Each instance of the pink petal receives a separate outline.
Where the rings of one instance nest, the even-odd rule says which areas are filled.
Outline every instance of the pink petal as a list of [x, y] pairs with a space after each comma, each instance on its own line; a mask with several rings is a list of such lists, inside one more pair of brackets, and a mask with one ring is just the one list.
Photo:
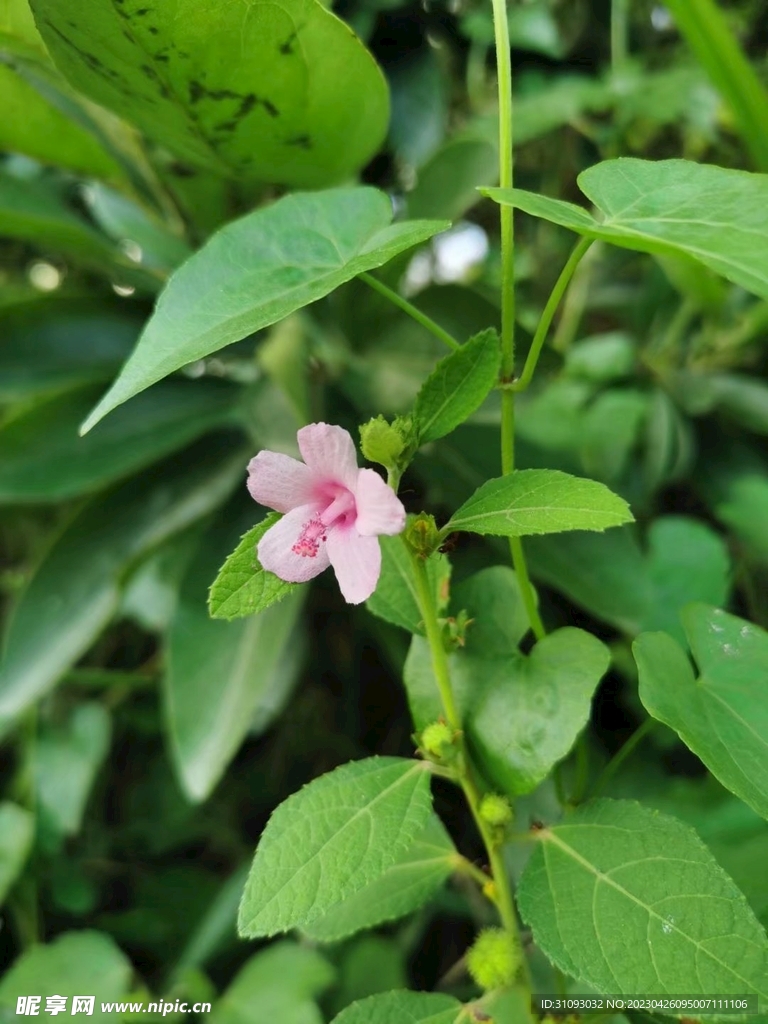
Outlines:
[[262, 449], [248, 464], [248, 490], [255, 501], [280, 512], [287, 512], [296, 507], [311, 502], [314, 479], [312, 472], [306, 465], [286, 455]]
[[299, 449], [305, 462], [315, 476], [321, 482], [338, 482], [353, 491], [357, 475], [357, 460], [355, 448], [350, 434], [341, 427], [324, 423], [315, 423], [301, 428], [297, 434]]
[[291, 549], [297, 542], [305, 526], [317, 514], [317, 505], [309, 504], [293, 509], [286, 514], [266, 532], [257, 545], [258, 558], [262, 566], [284, 580], [290, 582], [305, 582], [311, 579], [327, 568], [330, 563], [326, 543], [320, 541], [317, 553], [313, 558], [297, 554]]
[[381, 570], [381, 553], [377, 537], [360, 536], [354, 528], [337, 527], [329, 530], [325, 546], [336, 576], [342, 595], [349, 604], [358, 604], [366, 600], [375, 590]]
[[393, 490], [388, 486], [377, 472], [371, 469], [359, 469], [355, 493], [357, 516], [355, 527], [361, 536], [371, 536], [383, 534], [392, 535], [398, 534], [404, 529], [406, 518], [405, 509]]

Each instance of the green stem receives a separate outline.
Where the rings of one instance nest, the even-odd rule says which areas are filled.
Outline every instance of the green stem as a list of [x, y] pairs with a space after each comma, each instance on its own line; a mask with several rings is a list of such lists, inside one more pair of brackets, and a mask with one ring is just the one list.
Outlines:
[[513, 536], [510, 540], [510, 551], [514, 569], [519, 583], [521, 594], [531, 628], [538, 641], [547, 634], [538, 610], [535, 593], [529, 575], [521, 538]]
[[597, 780], [590, 795], [594, 797], [603, 792], [608, 782], [613, 778], [620, 767], [631, 754], [658, 724], [655, 719], [649, 717], [639, 726], [608, 763]]
[[[499, 119], [499, 183], [502, 188], [513, 188], [513, 126], [512, 71], [506, 0], [492, 0], [493, 8], [498, 84]], [[500, 232], [502, 273], [501, 384], [510, 383], [514, 370], [515, 342], [514, 239], [513, 209], [505, 204], [500, 206]], [[538, 613], [521, 542], [514, 538], [510, 543], [512, 562], [520, 584], [531, 625], [538, 639], [546, 634]], [[511, 389], [505, 387], [501, 396], [501, 450], [502, 472], [505, 476], [514, 470], [515, 462], [514, 438], [515, 434], [514, 396]]]
[[592, 244], [594, 240], [589, 238], [581, 238], [575, 246], [555, 284], [545, 306], [538, 324], [521, 376], [512, 386], [513, 391], [523, 391], [530, 385], [545, 341], [554, 316], [566, 290], [578, 266]]
[[[501, 188], [513, 188], [513, 144], [512, 75], [510, 45], [507, 17], [506, 0], [492, 0], [493, 8], [498, 84], [499, 122], [499, 183]], [[501, 371], [503, 379], [508, 379], [514, 370], [514, 335], [515, 313], [514, 272], [514, 225], [512, 208], [504, 203], [500, 208], [502, 278], [502, 362]]]
[[432, 665], [446, 720], [459, 737], [460, 746], [459, 765], [459, 781], [479, 832], [485, 845], [495, 889], [494, 900], [503, 926], [519, 948], [520, 938], [509, 879], [503, 859], [501, 847], [480, 814], [481, 794], [475, 779], [473, 767], [463, 740], [461, 719], [456, 705], [450, 678], [450, 668], [436, 609], [431, 590], [424, 559], [414, 554], [408, 549], [413, 562], [417, 597], [432, 658]]
[[359, 274], [359, 278], [428, 330], [451, 349], [456, 350], [461, 347], [459, 342], [448, 332], [441, 327], [433, 320], [395, 291], [367, 272]]

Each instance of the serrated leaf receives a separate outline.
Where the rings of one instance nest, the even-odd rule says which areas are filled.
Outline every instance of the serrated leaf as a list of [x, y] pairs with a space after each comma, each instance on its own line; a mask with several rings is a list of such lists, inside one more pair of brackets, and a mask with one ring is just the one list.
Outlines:
[[414, 420], [420, 443], [425, 443], [445, 436], [466, 420], [483, 402], [497, 381], [501, 358], [500, 339], [495, 329], [488, 329], [472, 337], [460, 348], [441, 359], [422, 386], [416, 398], [414, 408]]
[[765, 683], [768, 678], [768, 633], [743, 619], [703, 604], [688, 606], [681, 616], [692, 654], [699, 671], [698, 678], [684, 650], [666, 633], [643, 633], [633, 646], [640, 677], [640, 697], [649, 714], [676, 731], [684, 742], [697, 754], [719, 781], [764, 817], [768, 819], [768, 694]]
[[452, 997], [443, 994], [396, 991], [373, 996], [352, 1004], [335, 1017], [332, 1024], [457, 1024], [463, 1012], [462, 1004]]
[[278, 513], [269, 513], [263, 520], [244, 535], [235, 549], [227, 558], [210, 588], [208, 603], [211, 618], [232, 620], [259, 613], [283, 599], [289, 594], [299, 589], [301, 585], [286, 582], [261, 567], [256, 550], [258, 542], [271, 526], [281, 518]]
[[578, 809], [563, 824], [538, 832], [539, 844], [521, 877], [517, 901], [524, 921], [531, 927], [537, 945], [559, 969], [600, 992], [623, 994], [757, 994], [765, 1009], [768, 998], [768, 939], [740, 892], [693, 830], [675, 819], [631, 801], [596, 800]]
[[132, 966], [110, 936], [94, 931], [86, 930], [61, 934], [51, 944], [34, 944], [8, 968], [0, 981], [0, 1012], [15, 1013], [17, 997], [34, 994], [41, 997], [45, 1007], [45, 997], [57, 995], [66, 997], [88, 995], [95, 996], [95, 1008], [89, 1020], [96, 1021], [109, 1020], [110, 1014], [101, 1010], [101, 1001], [113, 1001], [126, 995], [132, 974]]
[[483, 191], [497, 202], [515, 207], [589, 237], [601, 239], [626, 248], [644, 252], [691, 256], [738, 285], [768, 299], [768, 176], [681, 160], [646, 161], [630, 157], [602, 162], [582, 172], [578, 178], [580, 188], [603, 215], [600, 222], [580, 206], [516, 189], [487, 189]]
[[245, 937], [267, 936], [310, 923], [382, 875], [411, 844], [428, 819], [431, 811], [429, 775], [422, 763], [402, 759], [375, 757], [343, 766], [316, 780], [281, 804], [271, 817], [259, 843], [239, 911], [238, 930]]
[[454, 869], [456, 852], [452, 841], [438, 818], [433, 816], [424, 830], [403, 855], [376, 880], [344, 901], [335, 905], [327, 914], [309, 924], [304, 930], [312, 939], [321, 942], [334, 942], [354, 933], [407, 915], [428, 901], [443, 884]]
[[[366, 603], [367, 609], [379, 617], [412, 633], [424, 635], [423, 621], [419, 608], [411, 558], [401, 536], [381, 536], [379, 540], [382, 556], [381, 574], [375, 591]], [[426, 568], [436, 606], [442, 608], [447, 599], [451, 568], [448, 558], [437, 552], [426, 561]]]
[[519, 536], [552, 533], [570, 530], [591, 530], [600, 531], [632, 521], [633, 517], [626, 502], [602, 484], [595, 481], [578, 478], [556, 470], [531, 470], [518, 471], [486, 482], [454, 513], [445, 529], [503, 536]]
[[31, 5], [44, 40], [59, 69], [78, 91], [132, 123], [184, 161], [245, 182], [259, 181], [296, 187], [323, 187], [355, 174], [375, 152], [386, 132], [388, 101], [386, 84], [376, 62], [349, 27], [315, 0], [281, 0], [275, 3], [211, 8], [191, 0], [147, 6], [142, 0], [89, 0], [70, 11], [55, 0], [32, 0]]
[[5, 801], [0, 804], [0, 906], [3, 902], [7, 894], [23, 867], [31, 848], [34, 835], [34, 818], [30, 812], [11, 802]]
[[383, 265], [397, 254], [424, 241], [448, 225], [441, 221], [419, 221], [392, 223], [392, 204], [385, 194], [371, 187], [357, 187], [288, 195], [225, 226], [172, 275], [136, 347], [117, 380], [82, 426], [84, 433], [112, 409], [165, 376], [283, 318], [290, 313], [317, 300], [364, 271]]

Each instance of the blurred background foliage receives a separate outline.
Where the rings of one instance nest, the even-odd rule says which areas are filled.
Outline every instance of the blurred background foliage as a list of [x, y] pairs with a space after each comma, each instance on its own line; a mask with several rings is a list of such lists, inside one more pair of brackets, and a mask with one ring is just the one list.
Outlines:
[[[414, 744], [401, 683], [407, 635], [343, 601], [329, 578], [257, 617], [232, 623], [209, 620], [205, 594], [222, 560], [262, 513], [244, 494], [244, 463], [260, 447], [293, 453], [297, 426], [320, 418], [355, 428], [373, 415], [404, 411], [441, 352], [435, 339], [359, 281], [139, 395], [80, 440], [76, 429], [130, 351], [168, 274], [219, 225], [280, 193], [280, 186], [194, 164], [71, 86], [51, 60], [24, 0], [0, 0], [0, 596], [5, 646], [0, 678], [0, 896], [1, 1005], [37, 978], [98, 978], [104, 997], [215, 999], [216, 1024], [254, 1020], [253, 1000], [288, 1024], [321, 1021], [357, 997], [400, 986], [435, 987], [462, 954], [483, 912], [458, 882], [409, 920], [316, 952], [290, 943], [263, 951], [236, 939], [233, 922], [247, 863], [271, 809], [300, 785], [346, 760], [372, 753], [411, 754]], [[630, 500], [639, 524], [606, 534], [545, 537], [526, 545], [547, 622], [585, 626], [610, 643], [614, 657], [583, 742], [555, 778], [523, 801], [525, 815], [555, 820], [563, 779], [583, 789], [642, 720], [629, 642], [641, 629], [664, 628], [683, 639], [676, 612], [694, 598], [725, 606], [768, 627], [768, 385], [765, 380], [768, 306], [693, 264], [595, 245], [577, 272], [533, 387], [519, 402], [520, 465], [556, 467], [604, 481]], [[686, 157], [737, 168], [768, 169], [714, 56], [682, 39], [669, 8], [652, 0], [520, 0], [510, 8], [516, 99], [516, 184], [579, 203], [578, 171], [608, 156]], [[392, 98], [387, 138], [361, 171], [363, 180], [387, 190], [402, 214], [453, 219], [453, 230], [389, 264], [381, 274], [459, 339], [499, 322], [497, 208], [475, 190], [496, 183], [498, 157], [491, 6], [468, 0], [340, 0], [334, 12], [355, 29], [384, 71]], [[659, 726], [646, 737], [642, 770], [628, 763], [613, 775], [605, 792], [638, 797], [695, 825], [768, 924], [768, 826], [716, 784], [672, 733]], [[445, 516], [488, 477], [498, 475], [498, 409], [492, 397], [467, 425], [423, 451], [402, 484], [405, 504]], [[522, 216], [518, 219], [518, 335], [522, 355], [573, 240], [560, 228]], [[762, 82], [767, 79], [768, 10], [757, 0], [720, 3], [721, 15]], [[463, 538], [452, 554], [455, 581], [505, 556], [493, 540]], [[450, 794], [438, 787], [438, 808], [464, 849], [479, 854], [470, 824]]]

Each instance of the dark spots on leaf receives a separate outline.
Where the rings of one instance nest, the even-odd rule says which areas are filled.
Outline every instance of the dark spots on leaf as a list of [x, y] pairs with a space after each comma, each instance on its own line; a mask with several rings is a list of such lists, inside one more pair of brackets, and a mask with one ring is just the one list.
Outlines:
[[155, 68], [148, 64], [141, 64], [140, 69], [153, 83], [158, 84], [160, 83], [160, 77]]
[[226, 121], [214, 126], [214, 130], [218, 132], [231, 132], [235, 130], [239, 122], [235, 119]]
[[268, 99], [261, 99], [260, 103], [271, 117], [275, 118], [279, 117], [279, 111], [273, 103]]
[[134, 12], [135, 16], [139, 17], [143, 17], [150, 13], [151, 8], [147, 7], [142, 8], [138, 9]]
[[280, 54], [285, 55], [292, 55], [294, 52], [294, 47], [297, 37], [297, 32], [295, 29], [288, 38], [278, 47]]
[[257, 97], [252, 93], [248, 93], [243, 99], [237, 114], [237, 118], [244, 118], [253, 108], [257, 102]]
[[300, 148], [306, 150], [312, 149], [313, 145], [311, 137], [307, 134], [301, 134], [285, 140], [285, 145]]
[[149, 33], [156, 37], [159, 33], [159, 29], [157, 27], [153, 26], [148, 26]]
[[154, 59], [162, 63], [167, 64], [169, 61], [169, 57], [167, 53], [163, 52], [159, 52], [154, 55]]
[[205, 95], [206, 93], [205, 87], [198, 80], [190, 80], [189, 87], [190, 102], [194, 104], [198, 103]]

